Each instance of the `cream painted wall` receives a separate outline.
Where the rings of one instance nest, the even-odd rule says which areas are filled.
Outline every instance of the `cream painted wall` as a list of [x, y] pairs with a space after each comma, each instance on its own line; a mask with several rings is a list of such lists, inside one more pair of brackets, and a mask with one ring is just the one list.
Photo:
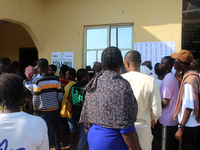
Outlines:
[[44, 1], [42, 0], [0, 0], [0, 20], [6, 21], [18, 24], [22, 26], [31, 36], [37, 48], [41, 51], [43, 50], [43, 25], [43, 17]]
[[12, 60], [11, 61], [17, 60], [18, 62], [19, 58], [19, 48], [30, 47], [35, 47], [35, 45], [32, 39], [25, 29], [20, 25], [19, 25], [12, 23], [6, 23], [4, 27], [4, 57], [8, 57]]
[[147, 0], [103, 0], [99, 1], [95, 0], [56, 0], [45, 0], [44, 23], [44, 51], [40, 53], [40, 57], [46, 56], [49, 60], [51, 57], [51, 52], [57, 51], [58, 52], [63, 51], [74, 52], [74, 67], [77, 69], [83, 66], [84, 59], [83, 55], [84, 51], [84, 27], [87, 26], [110, 24], [127, 23], [134, 23], [134, 42], [164, 41], [175, 41], [175, 50], [178, 51], [181, 49], [181, 37], [182, 15], [182, 0], [155, 0], [151, 1]]
[[4, 22], [0, 22], [0, 57], [1, 59], [4, 55]]
[[108, 24], [129, 23], [134, 23], [134, 35], [133, 42], [165, 41], [175, 41], [175, 50], [178, 51], [181, 49], [181, 37], [182, 15], [182, 0], [105, 0], [98, 1], [96, 0], [0, 0], [0, 20], [2, 19], [19, 23], [26, 29], [33, 39], [34, 42], [39, 51], [39, 58], [44, 57], [51, 61], [51, 52], [59, 52], [63, 51], [68, 52], [74, 52], [74, 68], [77, 69], [84, 66], [84, 32], [85, 26], [91, 26]]

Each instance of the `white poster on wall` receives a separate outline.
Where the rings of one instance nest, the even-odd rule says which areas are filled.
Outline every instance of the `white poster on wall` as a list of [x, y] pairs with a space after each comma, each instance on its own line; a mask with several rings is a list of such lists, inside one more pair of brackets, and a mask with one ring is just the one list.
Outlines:
[[74, 53], [72, 52], [52, 52], [52, 55], [51, 64], [53, 64], [57, 66], [57, 70], [59, 71], [61, 66], [64, 64], [70, 67], [71, 68], [73, 68], [73, 59]]
[[[134, 50], [137, 50], [141, 55], [142, 63], [147, 60], [152, 62], [152, 65], [153, 69], [156, 63], [160, 63], [163, 57], [172, 55], [171, 54], [171, 53], [175, 53], [175, 41], [165, 41], [159, 42], [161, 41], [156, 42], [157, 41], [153, 42], [138, 42], [134, 43]], [[152, 70], [153, 72], [155, 71], [153, 70]]]

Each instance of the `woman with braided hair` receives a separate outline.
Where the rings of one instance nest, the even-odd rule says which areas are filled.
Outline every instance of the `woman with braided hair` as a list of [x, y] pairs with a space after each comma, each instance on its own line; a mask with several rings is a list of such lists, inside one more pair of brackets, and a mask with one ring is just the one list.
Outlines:
[[86, 94], [85, 95], [85, 99], [81, 113], [80, 119], [79, 123], [83, 124], [86, 130], [89, 130], [88, 135], [88, 142], [90, 150], [128, 150], [141, 150], [139, 143], [138, 137], [135, 129], [134, 122], [135, 124], [138, 109], [137, 102], [130, 85], [128, 81], [123, 78], [120, 74], [123, 64], [122, 56], [120, 50], [116, 47], [107, 47], [103, 52], [101, 56], [102, 68], [103, 70], [90, 81], [85, 87]]
[[12, 74], [8, 74], [6, 73], [0, 76], [0, 107], [1, 105], [2, 109], [0, 112], [0, 145], [0, 149], [4, 149], [29, 150], [45, 150], [49, 149], [47, 131], [47, 127], [45, 121], [41, 118], [36, 116], [30, 115], [24, 112], [20, 111], [20, 100], [22, 100], [24, 87], [23, 86], [22, 79], [16, 75]]

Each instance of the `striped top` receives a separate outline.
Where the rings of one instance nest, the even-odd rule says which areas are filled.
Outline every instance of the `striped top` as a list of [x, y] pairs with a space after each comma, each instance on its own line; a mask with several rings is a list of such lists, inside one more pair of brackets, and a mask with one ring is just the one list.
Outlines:
[[33, 85], [33, 106], [35, 110], [44, 111], [53, 111], [58, 109], [59, 108], [59, 104], [62, 100], [63, 96], [61, 88], [61, 85], [58, 77], [55, 76], [45, 75], [40, 78], [36, 79]]

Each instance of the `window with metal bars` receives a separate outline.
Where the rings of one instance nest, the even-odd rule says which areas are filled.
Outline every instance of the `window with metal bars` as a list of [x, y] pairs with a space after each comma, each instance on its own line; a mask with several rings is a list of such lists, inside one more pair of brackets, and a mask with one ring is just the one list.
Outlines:
[[133, 49], [133, 25], [112, 25], [114, 26], [109, 26], [91, 27], [87, 27], [85, 33], [85, 40], [85, 66], [89, 66], [93, 67], [93, 63], [96, 61], [101, 62], [101, 55], [103, 51], [106, 47], [113, 46], [118, 47], [121, 51], [123, 57], [129, 51]]

